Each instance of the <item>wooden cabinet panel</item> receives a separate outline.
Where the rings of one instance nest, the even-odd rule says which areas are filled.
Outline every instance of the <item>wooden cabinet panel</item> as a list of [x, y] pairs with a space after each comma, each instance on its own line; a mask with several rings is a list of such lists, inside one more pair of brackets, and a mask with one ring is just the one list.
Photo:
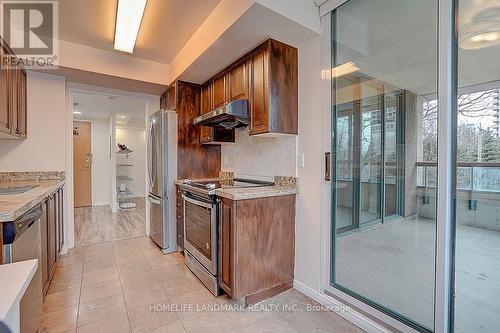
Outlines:
[[201, 107], [200, 114], [203, 114], [208, 112], [212, 110], [213, 109], [212, 102], [212, 87], [210, 83], [210, 82], [203, 85], [202, 84], [201, 91]]
[[213, 92], [212, 93], [213, 104], [213, 108], [217, 108], [222, 106], [226, 104], [228, 102], [227, 93], [227, 82], [225, 73], [219, 77], [214, 79], [212, 85]]
[[269, 117], [268, 82], [268, 52], [267, 48], [262, 48], [254, 53], [251, 58], [251, 83], [250, 106], [250, 134], [258, 134], [268, 132]]
[[219, 256], [219, 268], [220, 286], [228, 295], [232, 296], [233, 292], [233, 254], [234, 250], [233, 245], [233, 201], [223, 198], [220, 204], [220, 216], [219, 233], [220, 237]]
[[9, 80], [8, 75], [9, 70], [3, 67], [4, 59], [8, 56], [8, 51], [2, 46], [0, 46], [0, 132], [3, 133], [10, 134], [12, 125], [12, 115], [11, 115], [8, 103], [9, 87]]
[[228, 74], [229, 80], [229, 99], [230, 101], [238, 99], [248, 99], [248, 87], [249, 83], [248, 76], [248, 69], [247, 62], [243, 61], [230, 69]]
[[160, 109], [161, 109], [165, 110], [167, 107], [167, 93], [165, 92], [160, 98]]
[[[26, 91], [27, 79], [25, 70], [21, 66], [4, 68], [6, 67], [1, 66], [0, 71], [0, 134], [2, 134], [2, 138], [18, 138], [25, 139], [27, 135], [27, 122]], [[5, 57], [15, 57], [15, 55], [5, 43], [0, 39], [1, 45], [0, 50], [2, 65]]]
[[45, 295], [48, 290], [49, 284], [49, 276], [50, 274], [48, 264], [48, 234], [47, 205], [47, 201], [43, 201], [41, 207], [42, 205], [42, 213], [40, 221], [41, 231], [41, 262], [40, 266], [42, 279], [43, 295]]
[[165, 109], [170, 110], [176, 110], [177, 96], [177, 89], [175, 81], [167, 90], [166, 93], [166, 105]]
[[22, 138], [27, 138], [27, 107], [26, 109], [27, 101], [27, 94], [26, 96], [27, 88], [27, 78], [26, 71], [22, 69], [18, 69], [17, 74], [17, 87], [16, 85], [17, 93], [17, 101], [16, 134]]
[[183, 250], [184, 248], [184, 208], [182, 196], [182, 191], [178, 186], [176, 189], [177, 196], [176, 197], [176, 215], [177, 237], [177, 243], [179, 250]]
[[57, 221], [56, 212], [56, 203], [55, 196], [53, 193], [47, 200], [47, 261], [48, 265], [49, 279], [51, 279], [53, 275], [55, 268], [55, 264], [57, 260], [57, 254], [56, 225]]

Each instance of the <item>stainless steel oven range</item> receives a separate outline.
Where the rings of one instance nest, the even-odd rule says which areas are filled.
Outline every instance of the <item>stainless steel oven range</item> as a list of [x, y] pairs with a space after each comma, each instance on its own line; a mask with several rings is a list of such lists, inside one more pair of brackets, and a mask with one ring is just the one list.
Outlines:
[[226, 188], [271, 186], [275, 183], [252, 180], [235, 178], [237, 179], [213, 181], [193, 181], [187, 180], [180, 186], [183, 191], [184, 210], [185, 264], [204, 284], [214, 295], [219, 296], [218, 269], [218, 200], [215, 193], [217, 188]]

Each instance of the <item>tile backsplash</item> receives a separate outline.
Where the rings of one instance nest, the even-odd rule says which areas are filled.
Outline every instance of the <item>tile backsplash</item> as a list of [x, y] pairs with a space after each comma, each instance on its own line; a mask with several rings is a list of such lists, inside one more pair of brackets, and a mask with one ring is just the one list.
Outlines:
[[244, 177], [256, 179], [273, 181], [275, 175], [283, 176], [296, 177], [296, 155], [297, 137], [293, 135], [282, 135], [271, 137], [249, 136], [248, 129], [240, 130], [236, 130], [235, 144], [223, 144], [221, 150], [222, 170], [233, 172], [236, 177]]

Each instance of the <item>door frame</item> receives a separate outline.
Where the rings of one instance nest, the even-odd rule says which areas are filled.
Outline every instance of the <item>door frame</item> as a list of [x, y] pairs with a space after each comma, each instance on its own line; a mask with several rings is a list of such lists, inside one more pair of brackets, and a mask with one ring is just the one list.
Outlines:
[[[146, 94], [109, 88], [95, 86], [71, 82], [67, 82], [66, 87], [66, 143], [66, 188], [66, 221], [64, 238], [65, 236], [64, 249], [61, 251], [63, 255], [70, 249], [75, 247], [74, 203], [73, 174], [73, 97], [74, 93], [83, 93], [110, 96], [108, 95], [138, 100], [144, 102], [145, 127], [150, 108], [156, 105], [159, 110], [160, 104], [160, 96]], [[149, 235], [149, 213], [146, 206], [146, 235]], [[115, 177], [116, 169], [112, 167], [112, 190], [116, 183]], [[147, 167], [144, 174], [147, 185]], [[114, 133], [112, 133], [111, 141], [114, 141]], [[114, 155], [112, 150], [112, 162]], [[147, 193], [147, 187], [144, 192]], [[116, 195], [115, 191], [111, 192]], [[113, 196], [112, 200], [116, 201]], [[112, 126], [116, 128], [115, 124]]]
[[[434, 331], [444, 333], [453, 332], [454, 244], [455, 213], [454, 196], [456, 177], [456, 153], [455, 149], [457, 86], [457, 30], [456, 26], [457, 10], [457, 0], [438, 0], [436, 12], [438, 18], [437, 35], [437, 86], [439, 107], [438, 112], [438, 167], [435, 260], [435, 282], [433, 286], [435, 291], [434, 305]], [[388, 332], [387, 325], [402, 332], [418, 332], [418, 330], [330, 285], [332, 248], [331, 243], [332, 207], [331, 182], [322, 181], [322, 216], [320, 293], [327, 303], [339, 306], [352, 306], [339, 314], [352, 322], [356, 322], [369, 331], [378, 332]], [[331, 152], [332, 96], [331, 36], [332, 28], [331, 12], [349, 0], [328, 0], [320, 7], [321, 25], [321, 36], [322, 124], [322, 147], [324, 152]], [[331, 169], [334, 163], [330, 163]]]
[[[78, 119], [73, 119], [73, 124], [76, 122], [81, 122], [90, 123], [91, 129], [90, 140], [90, 144], [91, 150], [90, 152], [92, 156], [91, 171], [90, 170], [91, 174], [90, 180], [91, 184], [90, 192], [91, 198], [91, 207], [95, 206], [94, 205], [94, 197], [93, 193], [94, 185], [94, 175], [93, 168], [94, 160], [93, 162], [94, 148], [94, 142], [93, 138], [94, 132], [93, 134], [94, 129], [94, 125], [93, 120], [87, 119], [82, 120]], [[72, 190], [73, 192], [75, 190], [73, 186]], [[73, 193], [73, 198], [74, 196], [74, 192]], [[73, 142], [72, 145], [73, 147]]]

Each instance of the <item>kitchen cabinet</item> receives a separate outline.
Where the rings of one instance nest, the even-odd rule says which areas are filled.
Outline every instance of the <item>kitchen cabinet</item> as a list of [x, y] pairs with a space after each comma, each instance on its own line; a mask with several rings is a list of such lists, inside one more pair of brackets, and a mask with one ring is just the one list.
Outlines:
[[294, 276], [295, 230], [295, 194], [275, 197], [262, 198], [234, 201], [223, 197], [219, 204], [219, 265], [218, 269], [220, 285], [234, 300], [244, 299], [245, 304], [254, 304], [284, 291], [292, 287]]
[[250, 118], [250, 135], [267, 134], [298, 134], [298, 61], [297, 49], [277, 41], [269, 39], [250, 53], [250, 89], [249, 96]]
[[239, 99], [248, 99], [249, 80], [247, 59], [245, 58], [235, 65], [231, 66], [228, 73], [229, 85], [229, 100], [231, 101]]
[[41, 231], [41, 262], [43, 291], [45, 295], [48, 290], [50, 283], [55, 271], [57, 260], [58, 262], [64, 241], [64, 217], [63, 213], [64, 199], [64, 195], [63, 188], [59, 188], [53, 193], [48, 196], [47, 199], [42, 202]]
[[[200, 144], [218, 144], [226, 142], [235, 142], [235, 133], [234, 129], [225, 129], [221, 127], [215, 127], [201, 126], [200, 133]], [[216, 80], [207, 83], [201, 86], [201, 93], [200, 114], [212, 111], [213, 107], [213, 101], [212, 103], [213, 96], [212, 92], [214, 91], [213, 87], [216, 81]]]
[[160, 109], [169, 110], [175, 110], [176, 108], [177, 96], [177, 91], [176, 82], [175, 82], [169, 86], [165, 92], [160, 98]]
[[233, 206], [237, 202], [224, 198], [223, 197], [219, 204], [219, 233], [220, 237], [219, 256], [219, 277], [220, 287], [230, 296], [232, 296], [233, 274], [233, 245], [234, 235], [232, 235], [233, 215], [234, 210]]
[[182, 191], [177, 185], [176, 187], [176, 216], [177, 236], [177, 243], [179, 251], [184, 249], [184, 208], [182, 195]]
[[212, 86], [212, 97], [213, 107], [214, 109], [223, 106], [229, 101], [228, 97], [227, 88], [227, 77], [225, 72], [221, 73], [223, 74], [219, 74], [219, 76], [213, 79]]
[[0, 132], [5, 134], [10, 135], [11, 130], [12, 126], [12, 116], [9, 109], [8, 99], [10, 87], [9, 83], [9, 71], [3, 68], [4, 59], [8, 56], [8, 51], [1, 44], [0, 49]]
[[55, 266], [57, 259], [57, 242], [56, 238], [57, 228], [57, 219], [56, 204], [55, 193], [49, 196], [46, 202], [47, 216], [47, 262], [48, 266], [49, 278], [50, 280], [52, 278], [55, 270]]
[[20, 66], [6, 68], [2, 65], [7, 57], [15, 57], [15, 55], [4, 41], [0, 38], [0, 55], [1, 59], [0, 72], [0, 138], [19, 139], [25, 139], [27, 136], [27, 75], [25, 70]]

